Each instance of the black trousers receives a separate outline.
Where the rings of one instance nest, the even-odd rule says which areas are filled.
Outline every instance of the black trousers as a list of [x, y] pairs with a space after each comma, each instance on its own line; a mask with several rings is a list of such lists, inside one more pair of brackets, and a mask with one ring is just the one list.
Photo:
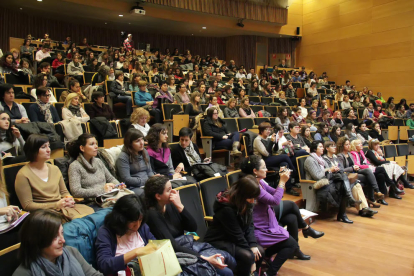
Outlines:
[[383, 167], [376, 167], [375, 170], [374, 174], [378, 184], [378, 186], [382, 194], [383, 193], [385, 196], [387, 193], [387, 186], [389, 186], [393, 185], [393, 181], [388, 177], [388, 175]]
[[289, 236], [289, 238], [281, 242], [275, 244], [267, 248], [265, 252], [266, 256], [269, 257], [277, 253], [276, 257], [275, 258], [270, 265], [270, 267], [267, 273], [267, 275], [271, 276], [275, 275], [282, 266], [287, 259], [290, 258], [299, 247], [298, 242], [291, 236]]
[[[287, 201], [281, 201], [279, 205], [273, 207], [277, 218], [279, 223], [282, 227], [287, 226], [287, 230], [292, 238], [298, 242], [298, 228], [305, 228], [307, 225], [301, 216], [300, 211], [297, 205], [292, 201], [285, 200]], [[281, 209], [282, 211], [280, 215]]]
[[[252, 251], [247, 249], [246, 249], [236, 246], [235, 249], [235, 258], [237, 263], [236, 270], [237, 271], [236, 275], [241, 276], [250, 276], [251, 267], [255, 262], [255, 257]], [[265, 252], [263, 248], [259, 245], [258, 244], [258, 248], [262, 256], [256, 263], [256, 268], [257, 270], [260, 268], [264, 255], [265, 257]]]

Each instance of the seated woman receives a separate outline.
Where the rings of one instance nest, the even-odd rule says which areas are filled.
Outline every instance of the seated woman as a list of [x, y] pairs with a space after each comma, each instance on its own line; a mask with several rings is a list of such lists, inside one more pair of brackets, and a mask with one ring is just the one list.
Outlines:
[[179, 180], [174, 180], [182, 178], [181, 171], [183, 171], [184, 167], [183, 163], [178, 164], [176, 168], [174, 169], [172, 161], [170, 148], [168, 146], [168, 142], [167, 126], [160, 124], [154, 124], [150, 129], [146, 138], [148, 140], [148, 144], [147, 151], [150, 157], [151, 166], [154, 172], [155, 173], [169, 177], [169, 179], [173, 181], [172, 183], [174, 188], [181, 186], [188, 183], [189, 184], [198, 182], [191, 176], [187, 175], [187, 181]]
[[391, 117], [393, 118], [397, 117], [396, 116], [395, 104], [394, 103], [390, 103], [389, 102], [388, 107], [386, 110], [386, 114]]
[[[368, 132], [369, 136], [373, 138], [373, 139], [377, 139], [381, 142], [385, 140], [383, 136], [382, 135], [382, 131], [379, 123], [377, 122], [372, 125], [372, 129]], [[407, 124], [408, 126], [408, 122], [407, 120]]]
[[407, 188], [414, 189], [414, 186], [407, 181], [405, 177], [405, 170], [399, 165], [394, 161], [387, 161], [384, 156], [382, 150], [380, 146], [380, 142], [376, 139], [371, 139], [368, 144], [370, 149], [366, 152], [366, 156], [370, 163], [377, 167], [383, 167], [387, 173], [388, 177], [396, 182], [401, 181], [406, 189]]
[[288, 132], [289, 130], [290, 118], [289, 120], [288, 109], [285, 107], [279, 107], [278, 111], [278, 115], [275, 120], [276, 125], [277, 124], [279, 124], [284, 128], [284, 132]]
[[[400, 199], [399, 194], [403, 193], [403, 191], [399, 189], [394, 181], [390, 179], [383, 167], [373, 167], [367, 159], [363, 151], [362, 142], [357, 139], [352, 141], [351, 142], [351, 155], [355, 165], [357, 165], [362, 169], [371, 169], [373, 172], [376, 178], [380, 188], [383, 187], [382, 182], [386, 182], [386, 185], [390, 187], [389, 193], [389, 197]], [[379, 203], [385, 205], [389, 205], [384, 199], [378, 201]], [[381, 191], [385, 196], [387, 193], [387, 189], [382, 188]]]
[[274, 101], [278, 103], [283, 106], [289, 106], [289, 105], [286, 100], [286, 95], [284, 91], [280, 91], [282, 92], [279, 92], [279, 97], [274, 98]]
[[9, 115], [5, 112], [0, 111], [0, 158], [10, 157], [14, 155], [10, 151], [15, 152], [16, 156], [23, 154], [23, 149], [25, 142], [22, 136], [19, 131], [19, 129], [12, 125]]
[[24, 149], [25, 154], [29, 163], [22, 167], [17, 174], [15, 183], [16, 193], [19, 199], [21, 205], [25, 211], [33, 211], [37, 209], [52, 209], [57, 211], [66, 208], [73, 208], [75, 203], [69, 192], [67, 190], [61, 172], [59, 168], [46, 162], [50, 157], [51, 150], [50, 150], [48, 137], [45, 135], [32, 134], [28, 138], [25, 144]]
[[105, 95], [100, 91], [96, 91], [92, 93], [92, 98], [93, 102], [86, 111], [87, 111], [87, 113], [90, 117], [92, 119], [96, 117], [104, 117], [108, 120], [113, 120], [117, 119], [113, 111], [109, 105], [105, 103]]
[[0, 112], [4, 112], [8, 114], [10, 118], [12, 124], [28, 123], [30, 121], [27, 117], [26, 109], [22, 105], [15, 102], [14, 86], [10, 84], [2, 84], [0, 87]]
[[322, 110], [323, 109], [319, 108], [319, 101], [317, 100], [313, 100], [312, 103], [310, 110], [311, 111], [315, 111], [316, 113], [316, 117], [320, 117], [321, 115]]
[[128, 116], [132, 113], [132, 104], [131, 91], [128, 89], [127, 84], [124, 80], [124, 73], [121, 71], [116, 71], [115, 74], [115, 79], [111, 84], [109, 91], [110, 94], [113, 99], [119, 102], [125, 103], [126, 105], [126, 112]]
[[150, 107], [152, 108], [149, 112], [152, 117], [153, 115], [156, 123], [161, 123], [162, 121], [162, 111], [157, 108], [153, 108], [153, 105], [154, 101], [151, 95], [147, 90], [146, 85], [147, 87], [147, 82], [145, 81], [140, 81], [139, 80], [138, 85], [139, 90], [135, 93], [134, 98], [134, 103], [139, 107], [147, 108]]
[[174, 99], [172, 94], [168, 91], [168, 84], [166, 81], [162, 81], [159, 85], [160, 85], [160, 90], [155, 94], [154, 99], [153, 108], [157, 108], [162, 106], [160, 105], [163, 103], [174, 103]]
[[185, 114], [189, 114], [191, 118], [192, 117], [198, 116], [198, 115], [203, 113], [202, 107], [200, 105], [200, 93], [198, 92], [193, 92], [191, 95], [190, 100], [185, 109]]
[[79, 59], [77, 55], [75, 55], [72, 59], [72, 60], [67, 66], [67, 74], [73, 77], [78, 80], [82, 85], [83, 83], [83, 76], [84, 70], [82, 65], [80, 61], [79, 63]]
[[63, 108], [62, 109], [62, 119], [64, 120], [68, 120], [74, 118], [75, 118], [82, 122], [86, 122], [90, 120], [89, 116], [80, 105], [79, 100], [79, 95], [76, 93], [70, 93], [67, 97]]
[[240, 117], [245, 117], [254, 118], [256, 117], [255, 114], [251, 108], [250, 109], [249, 99], [250, 98], [246, 97], [242, 99], [242, 101], [241, 105], [239, 109], [239, 113]]
[[[48, 76], [44, 73], [40, 73], [35, 77], [32, 89], [30, 94], [36, 99], [38, 99], [38, 97], [36, 94], [36, 90], [41, 87], [47, 87], [48, 80]], [[52, 91], [53, 90], [47, 89], [49, 90], [51, 95], [50, 98], [49, 102], [53, 103], [57, 102], [57, 101]]]
[[302, 109], [299, 107], [295, 107], [294, 109], [293, 107], [292, 119], [293, 117], [294, 121], [301, 125], [307, 125], [306, 122], [305, 118], [302, 115]]
[[374, 117], [378, 119], [377, 120], [381, 119], [383, 117], [388, 115], [382, 110], [382, 106], [381, 104], [377, 104], [376, 109], [374, 112]]
[[406, 110], [404, 105], [399, 105], [397, 112], [396, 110], [395, 118], [406, 119], [407, 119], [407, 110]]
[[301, 136], [303, 139], [305, 143], [309, 148], [310, 146], [313, 141], [312, 134], [311, 136], [311, 131], [309, 126], [302, 126], [301, 129], [301, 133], [300, 131]]
[[365, 107], [362, 101], [360, 96], [359, 95], [355, 95], [354, 102], [353, 100], [352, 106], [355, 110], [360, 109], [366, 108]]
[[219, 249], [224, 250], [231, 254], [235, 259], [237, 263], [236, 272], [237, 276], [248, 276], [259, 271], [265, 251], [258, 243], [255, 236], [252, 213], [255, 200], [260, 196], [260, 188], [253, 176], [248, 176], [240, 179], [236, 182], [227, 190], [217, 194], [214, 204], [214, 213], [213, 221], [210, 225], [205, 236], [204, 241], [209, 243]]
[[97, 74], [95, 74], [92, 78], [92, 86], [99, 86], [98, 91], [102, 91], [105, 95], [107, 93], [106, 88], [105, 81], [110, 79], [108, 78], [110, 70], [109, 66], [105, 65], [103, 65], [99, 67]]
[[103, 276], [103, 274], [97, 271], [89, 264], [85, 260], [76, 248], [65, 246], [65, 242], [61, 220], [62, 216], [51, 210], [36, 210], [29, 215], [23, 223], [20, 234], [21, 239], [20, 252], [20, 259], [21, 263], [12, 276], [31, 275], [74, 275], [97, 276]]
[[341, 129], [340, 125], [334, 125], [332, 128], [330, 133], [329, 136], [332, 141], [336, 143], [340, 137], [342, 137], [341, 133]]
[[330, 124], [332, 127], [336, 125], [340, 125], [339, 126], [341, 129], [344, 125], [344, 123], [342, 119], [342, 115], [340, 111], [335, 111], [333, 115], [333, 117], [331, 121], [330, 120]]
[[[267, 122], [262, 122], [259, 126], [259, 135], [254, 139], [253, 144], [253, 153], [254, 155], [262, 157], [267, 166], [270, 167], [275, 168], [284, 166], [287, 167], [294, 172], [294, 177], [295, 175], [297, 179], [298, 174], [296, 169], [288, 155], [286, 154], [273, 155], [273, 148], [276, 144], [276, 150], [289, 143], [285, 138], [285, 142], [280, 144], [281, 139], [284, 139], [282, 126], [278, 125], [274, 128], [277, 133], [273, 133], [271, 137], [268, 137], [272, 130], [271, 124]], [[299, 193], [292, 189], [293, 186], [289, 178], [286, 189], [287, 193], [292, 195], [299, 196]], [[277, 147], [279, 143], [281, 146]]]
[[351, 109], [351, 104], [350, 99], [348, 95], [345, 95], [342, 102], [341, 103], [341, 109], [345, 110], [350, 109]]
[[363, 118], [362, 118], [364, 122], [366, 122], [369, 126], [372, 122], [376, 122], [378, 120], [374, 115], [374, 108], [372, 102], [370, 102], [365, 109], [363, 113]]
[[299, 98], [299, 104], [298, 109], [299, 107], [302, 111], [302, 114], [303, 118], [307, 118], [308, 114], [308, 109], [306, 107], [306, 100], [305, 98], [301, 98], [300, 100]]
[[77, 93], [79, 96], [79, 101], [80, 103], [89, 102], [88, 98], [82, 93], [81, 86], [78, 80], [70, 77], [68, 85], [68, 90], [63, 92], [60, 96], [59, 98], [59, 102], [64, 102], [66, 101], [66, 97], [71, 93]]
[[185, 84], [183, 83], [182, 83], [177, 86], [177, 91], [175, 94], [174, 99], [174, 103], [181, 104], [185, 103], [189, 103], [190, 101], [187, 91], [187, 88]]
[[413, 112], [408, 120], [407, 119], [406, 125], [409, 126], [410, 129], [414, 129], [414, 112]]
[[234, 95], [232, 86], [228, 85], [226, 85], [223, 89], [223, 94], [222, 98], [227, 102], [232, 98], [234, 98]]
[[[219, 275], [233, 275], [231, 269], [235, 267], [235, 262], [232, 256], [220, 250], [216, 250], [217, 253], [211, 256], [204, 256], [202, 251], [197, 252], [187, 244], [182, 244], [177, 238], [182, 237], [185, 231], [197, 232], [197, 226], [196, 222], [187, 209], [182, 205], [180, 198], [179, 191], [173, 190], [170, 182], [168, 178], [164, 176], [156, 176], [151, 178], [146, 182], [145, 189], [145, 201], [148, 209], [147, 214], [147, 223], [151, 231], [157, 239], [168, 239], [170, 240], [175, 252], [180, 252], [190, 254], [201, 258], [207, 261], [214, 266]], [[221, 262], [216, 259], [219, 257]]]
[[240, 105], [242, 104], [242, 100], [246, 97], [246, 91], [243, 89], [241, 89], [236, 97], [237, 102], [236, 105]]
[[231, 133], [229, 133], [226, 127], [226, 123], [219, 117], [219, 111], [215, 108], [209, 108], [207, 111], [207, 117], [204, 122], [203, 129], [203, 134], [206, 136], [213, 136], [213, 149], [223, 149], [232, 150], [230, 154], [239, 156], [242, 154], [238, 149], [240, 145], [240, 136], [238, 131]]
[[351, 109], [351, 110], [348, 111], [348, 115], [343, 119], [344, 125], [345, 126], [346, 126], [350, 123], [351, 123], [355, 126], [359, 124], [358, 117], [356, 116], [355, 111]]
[[[357, 183], [351, 186], [352, 195], [355, 200], [360, 202], [354, 206], [357, 210], [359, 215], [363, 217], [371, 217], [379, 212], [370, 209], [361, 186], [361, 184]], [[345, 172], [344, 168], [339, 160], [335, 154], [337, 153], [337, 148], [334, 142], [329, 141], [324, 143], [325, 153], [323, 157], [330, 167], [338, 166], [341, 173]]]
[[316, 132], [314, 136], [314, 140], [317, 140], [325, 142], [330, 141], [332, 141], [332, 139], [329, 134], [329, 125], [327, 124], [321, 123], [318, 125], [318, 129]]
[[70, 157], [75, 160], [70, 164], [68, 172], [70, 190], [75, 197], [84, 198], [93, 198], [104, 193], [109, 192], [114, 189], [116, 184], [120, 183], [108, 170], [100, 159], [96, 158], [98, 151], [98, 144], [94, 135], [86, 133], [79, 136], [77, 140], [70, 143], [67, 147]]
[[306, 119], [307, 124], [309, 127], [311, 131], [316, 131], [319, 124], [316, 111], [312, 110], [310, 110]]
[[236, 107], [235, 108], [237, 101], [235, 98], [230, 98], [227, 103], [227, 106], [224, 110], [224, 117], [227, 118], [237, 118], [239, 117], [239, 113]]
[[361, 183], [361, 185], [365, 188], [368, 204], [374, 208], [379, 208], [380, 204], [375, 201], [383, 200], [384, 194], [380, 192], [380, 190], [385, 191], [387, 190], [384, 179], [379, 179], [380, 181], [378, 183], [373, 171], [369, 168], [365, 169], [361, 169], [358, 165], [355, 165], [352, 157], [350, 153], [350, 146], [351, 144], [348, 138], [342, 136], [337, 143], [337, 151], [336, 151], [338, 159], [344, 169], [344, 172], [353, 173], [358, 173], [358, 179]]
[[217, 97], [213, 95], [214, 96], [210, 96], [209, 100], [209, 104], [205, 111], [204, 110], [204, 115], [207, 115], [208, 111], [210, 108], [215, 109], [218, 111], [218, 117], [222, 119], [224, 119], [224, 114], [222, 110], [217, 102]]
[[118, 271], [127, 270], [127, 266], [130, 262], [136, 275], [140, 275], [139, 264], [132, 262], [140, 257], [154, 252], [158, 247], [154, 244], [148, 242], [155, 239], [148, 226], [144, 221], [145, 213], [145, 207], [137, 195], [131, 194], [119, 198], [115, 204], [111, 212], [107, 214], [103, 225], [99, 228], [95, 244], [96, 252], [97, 268], [106, 275], [117, 275]]
[[345, 131], [345, 135], [343, 135], [351, 141], [349, 142], [351, 142], [356, 139], [357, 139], [357, 135], [356, 128], [352, 123], [349, 123], [346, 127], [344, 133]]
[[148, 178], [154, 175], [151, 165], [150, 158], [147, 151], [144, 146], [144, 136], [138, 129], [132, 128], [126, 132], [124, 139], [124, 146], [116, 161], [116, 166], [118, 174], [120, 178], [130, 190], [134, 191], [135, 194], [140, 195], [144, 193], [143, 188]]
[[130, 120], [131, 124], [130, 128], [134, 128], [139, 130], [143, 135], [143, 137], [146, 137], [150, 128], [151, 127], [147, 124], [150, 120], [150, 115], [148, 111], [143, 108], [136, 108], [132, 114], [131, 115]]
[[323, 142], [319, 140], [316, 140], [312, 142], [310, 149], [310, 156], [305, 161], [304, 167], [306, 172], [306, 179], [317, 181], [313, 186], [316, 191], [316, 196], [320, 202], [327, 202], [334, 206], [339, 208], [337, 216], [337, 221], [341, 221], [345, 223], [353, 223], [346, 215], [346, 208], [348, 204], [348, 201], [353, 204], [358, 203], [353, 199], [351, 190], [349, 186], [349, 180], [343, 178], [340, 180], [334, 176], [334, 173], [340, 172], [340, 168], [337, 166], [330, 166], [322, 157], [324, 150]]
[[368, 132], [367, 129], [366, 123], [362, 121], [359, 125], [358, 128], [356, 137], [361, 141], [364, 146], [368, 145], [368, 143], [372, 138], [370, 137]]
[[[303, 220], [298, 207], [293, 201], [285, 200], [282, 201], [285, 185], [288, 181], [290, 174], [289, 170], [280, 170], [280, 179], [276, 188], [272, 188], [265, 180], [267, 173], [267, 169], [264, 161], [258, 156], [253, 155], [242, 161], [241, 170], [245, 174], [254, 176], [260, 188], [260, 194], [257, 199], [257, 203], [253, 210], [253, 218], [255, 229], [255, 235], [258, 242], [262, 247], [266, 248], [265, 253], [269, 258], [277, 252], [278, 257], [273, 260], [270, 266], [271, 271], [267, 271], [267, 275], [275, 275], [285, 261], [293, 255], [299, 259], [304, 260], [309, 260], [310, 256], [306, 255], [299, 249], [298, 240], [298, 229], [302, 229], [302, 232], [306, 239], [309, 236], [316, 239], [322, 237], [325, 233], [314, 230]], [[287, 225], [287, 231], [283, 228]]]
[[51, 91], [44, 87], [40, 87], [36, 89], [37, 100], [36, 104], [30, 105], [28, 112], [29, 117], [32, 122], [40, 122], [57, 123], [60, 119], [56, 109], [50, 102], [50, 98], [52, 94]]

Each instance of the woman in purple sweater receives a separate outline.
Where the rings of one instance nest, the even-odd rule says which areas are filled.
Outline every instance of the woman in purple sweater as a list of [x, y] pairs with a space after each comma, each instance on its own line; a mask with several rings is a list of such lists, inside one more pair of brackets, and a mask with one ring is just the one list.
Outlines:
[[[257, 203], [253, 211], [253, 217], [255, 230], [255, 234], [257, 241], [262, 247], [266, 248], [265, 253], [268, 258], [277, 253], [277, 255], [270, 265], [267, 275], [276, 275], [278, 271], [287, 259], [296, 257], [302, 260], [309, 260], [310, 256], [306, 255], [299, 249], [298, 240], [298, 228], [301, 228], [305, 239], [309, 236], [316, 238], [322, 237], [325, 233], [314, 230], [306, 224], [301, 215], [299, 209], [295, 203], [291, 201], [282, 201], [286, 181], [290, 178], [290, 170], [280, 172], [280, 180], [277, 188], [275, 189], [269, 186], [265, 181], [267, 169], [264, 161], [259, 156], [251, 155], [241, 163], [241, 171], [246, 174], [250, 174], [255, 176], [260, 186], [260, 194], [257, 198]], [[287, 224], [287, 232], [283, 227]]]
[[129, 263], [135, 272], [135, 275], [141, 275], [139, 265], [135, 262], [131, 262], [141, 256], [154, 252], [158, 248], [148, 240], [156, 240], [149, 228], [147, 224], [143, 223], [144, 214], [145, 210], [141, 201], [137, 195], [132, 194], [121, 197], [114, 206], [112, 212], [105, 217], [104, 225], [99, 229], [95, 245], [96, 249], [97, 267], [104, 275], [117, 275], [118, 271], [125, 270], [127, 276], [131, 274], [127, 266]]

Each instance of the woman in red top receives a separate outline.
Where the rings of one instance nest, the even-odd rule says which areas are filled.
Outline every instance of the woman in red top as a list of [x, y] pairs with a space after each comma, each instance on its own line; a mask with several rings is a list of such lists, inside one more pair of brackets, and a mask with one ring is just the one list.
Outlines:
[[379, 119], [384, 116], [388, 116], [387, 115], [382, 109], [382, 105], [381, 104], [377, 104], [376, 108], [373, 115], [374, 115], [375, 118]]
[[176, 79], [180, 79], [180, 80], [184, 78], [183, 74], [180, 68], [176, 68], [175, 70], [174, 77]]
[[64, 65], [64, 63], [63, 56], [61, 52], [59, 52], [57, 53], [57, 57], [52, 63], [52, 65], [53, 69], [57, 69], [59, 66]]

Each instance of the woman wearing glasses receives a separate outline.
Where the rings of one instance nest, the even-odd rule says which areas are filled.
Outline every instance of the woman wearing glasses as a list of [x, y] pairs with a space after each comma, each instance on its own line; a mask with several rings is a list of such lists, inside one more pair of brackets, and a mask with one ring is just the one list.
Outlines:
[[29, 119], [33, 122], [40, 122], [57, 123], [60, 119], [56, 109], [50, 102], [51, 92], [45, 87], [40, 87], [36, 89], [37, 100], [35, 104], [30, 105], [28, 112]]
[[203, 129], [204, 135], [209, 136], [213, 136], [213, 149], [224, 149], [231, 150], [231, 155], [235, 155], [240, 156], [242, 153], [237, 149], [240, 145], [239, 141], [240, 137], [239, 132], [229, 133], [226, 127], [226, 123], [219, 117], [219, 111], [215, 108], [209, 108], [207, 111], [207, 117], [204, 122]]

